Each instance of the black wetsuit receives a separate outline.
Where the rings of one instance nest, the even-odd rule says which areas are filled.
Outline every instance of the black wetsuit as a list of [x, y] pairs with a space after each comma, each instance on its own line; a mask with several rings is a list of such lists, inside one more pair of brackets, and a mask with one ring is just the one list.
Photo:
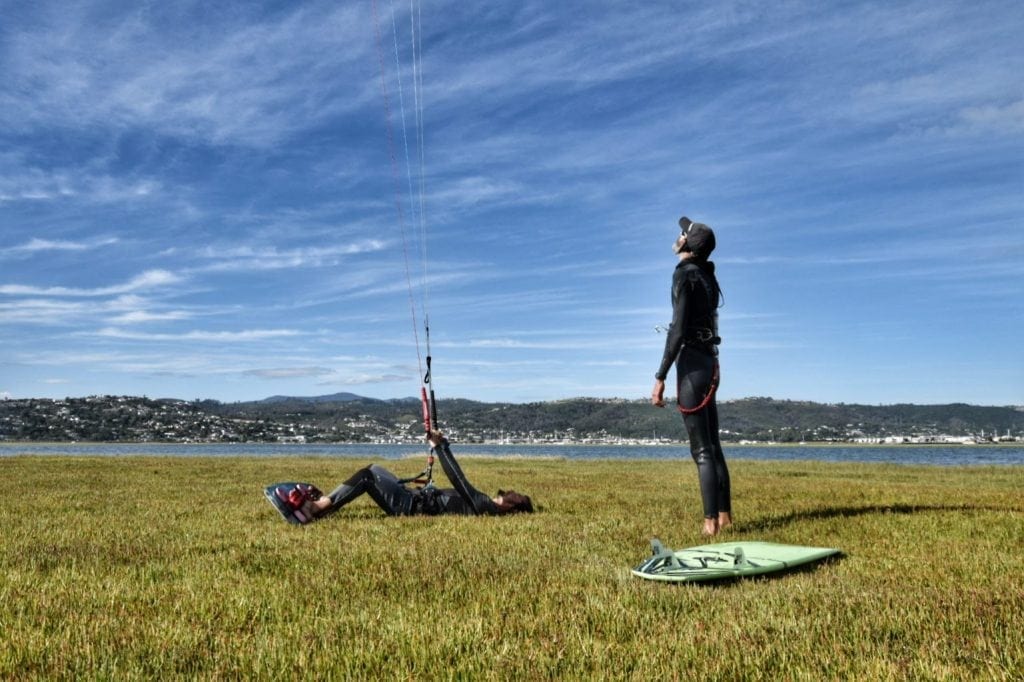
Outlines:
[[332, 513], [366, 492], [388, 515], [421, 515], [460, 514], [464, 515], [499, 514], [499, 509], [492, 499], [471, 485], [451, 452], [448, 442], [444, 440], [441, 445], [433, 450], [453, 488], [437, 488], [409, 489], [392, 473], [379, 465], [373, 464], [361, 469], [328, 495], [332, 501], [332, 506], [327, 513]]
[[[717, 310], [720, 298], [720, 290], [714, 274], [714, 265], [707, 261], [682, 260], [674, 271], [672, 289], [673, 320], [669, 330], [662, 362], [656, 374], [657, 379], [664, 381], [673, 362], [676, 366], [677, 382], [677, 400], [680, 407], [690, 409], [697, 407], [708, 397], [717, 368]], [[691, 414], [682, 413], [689, 440], [691, 453], [698, 469], [705, 518], [716, 518], [720, 512], [732, 512], [729, 474], [719, 437], [719, 425], [716, 401], [713, 393], [703, 408]]]

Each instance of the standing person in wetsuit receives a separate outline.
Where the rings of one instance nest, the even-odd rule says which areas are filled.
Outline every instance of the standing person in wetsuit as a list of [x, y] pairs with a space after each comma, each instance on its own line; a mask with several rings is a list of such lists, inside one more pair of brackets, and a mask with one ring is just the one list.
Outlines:
[[436, 429], [427, 436], [432, 448], [453, 488], [430, 487], [411, 489], [384, 467], [372, 464], [361, 469], [330, 493], [310, 500], [313, 520], [335, 512], [364, 493], [369, 495], [385, 512], [393, 516], [454, 514], [469, 515], [499, 515], [518, 512], [533, 512], [531, 497], [512, 491], [499, 490], [496, 496], [492, 498], [476, 489], [468, 480], [451, 451], [448, 440]]
[[720, 303], [721, 293], [715, 274], [715, 265], [707, 259], [715, 247], [715, 236], [710, 227], [683, 217], [678, 221], [682, 232], [672, 248], [680, 260], [674, 271], [671, 294], [673, 317], [668, 333], [662, 361], [656, 373], [651, 395], [652, 405], [664, 407], [665, 380], [672, 364], [676, 366], [677, 402], [687, 431], [691, 454], [697, 466], [704, 513], [703, 534], [714, 535], [732, 524], [730, 478], [719, 437], [719, 425], [715, 393], [718, 382], [718, 344], [717, 309]]

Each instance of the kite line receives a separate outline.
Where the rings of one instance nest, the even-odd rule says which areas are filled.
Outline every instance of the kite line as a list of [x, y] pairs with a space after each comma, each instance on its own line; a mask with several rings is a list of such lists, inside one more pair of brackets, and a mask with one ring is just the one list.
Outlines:
[[[437, 411], [433, 379], [430, 339], [427, 239], [427, 223], [425, 215], [425, 181], [424, 120], [421, 13], [418, 0], [411, 0], [409, 13], [410, 31], [411, 76], [413, 100], [416, 177], [414, 182], [414, 166], [411, 155], [403, 83], [403, 65], [399, 45], [399, 31], [393, 3], [389, 3], [401, 135], [405, 166], [405, 189], [403, 193], [387, 74], [384, 43], [377, 0], [371, 0], [388, 146], [394, 189], [396, 210], [401, 234], [404, 268], [420, 381], [423, 424], [427, 433], [437, 426]], [[421, 349], [416, 300], [413, 283], [409, 241], [410, 222], [418, 232], [419, 256], [421, 264], [420, 285], [420, 309], [424, 323], [425, 358], [426, 370]], [[433, 454], [429, 454], [424, 472], [408, 480], [427, 485], [432, 485]], [[409, 206], [408, 217], [405, 208], [406, 198]]]

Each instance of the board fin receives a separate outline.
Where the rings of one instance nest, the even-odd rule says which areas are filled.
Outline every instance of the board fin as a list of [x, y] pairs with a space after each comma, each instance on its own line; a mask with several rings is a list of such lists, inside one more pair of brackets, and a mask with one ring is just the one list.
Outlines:
[[652, 554], [650, 558], [645, 561], [635, 569], [643, 572], [655, 574], [668, 569], [682, 567], [682, 563], [672, 550], [666, 549], [658, 538], [651, 538], [651, 548]]

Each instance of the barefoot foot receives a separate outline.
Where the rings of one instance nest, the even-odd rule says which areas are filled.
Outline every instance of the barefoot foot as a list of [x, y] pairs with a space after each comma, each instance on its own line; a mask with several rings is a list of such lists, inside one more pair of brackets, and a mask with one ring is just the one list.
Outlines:
[[717, 520], [718, 524], [718, 528], [720, 531], [729, 528], [733, 525], [733, 521], [730, 512], [720, 512]]

